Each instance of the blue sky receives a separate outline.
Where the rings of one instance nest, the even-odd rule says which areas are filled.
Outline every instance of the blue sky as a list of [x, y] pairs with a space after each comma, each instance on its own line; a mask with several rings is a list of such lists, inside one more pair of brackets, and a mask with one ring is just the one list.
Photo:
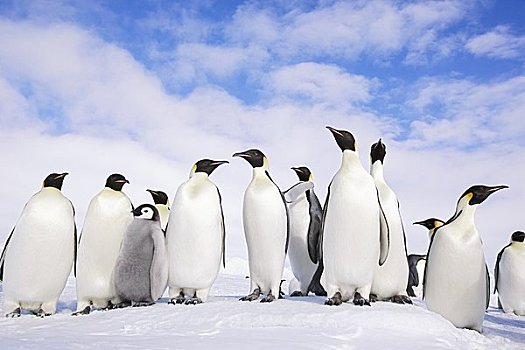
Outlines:
[[[296, 180], [288, 167], [303, 164], [311, 166], [321, 198], [338, 165], [340, 155], [324, 125], [350, 129], [356, 136], [365, 168], [369, 145], [382, 136], [389, 148], [386, 177], [400, 197], [406, 223], [432, 216], [445, 218], [452, 213], [457, 196], [473, 183], [508, 183], [512, 189], [487, 204], [487, 216], [480, 217], [492, 258], [514, 229], [522, 229], [518, 211], [524, 199], [525, 157], [525, 29], [522, 16], [525, 11], [524, 1], [453, 0], [445, 1], [101, 1], [0, 1], [0, 145], [6, 151], [0, 158], [6, 169], [4, 183], [22, 183], [23, 187], [1, 187], [0, 194], [13, 203], [2, 212], [0, 230], [9, 231], [21, 207], [48, 172], [62, 170], [72, 172], [70, 188], [64, 187], [76, 205], [80, 223], [89, 200], [109, 173], [118, 170], [133, 179], [128, 191], [135, 203], [149, 200], [144, 189], [156, 186], [172, 195], [195, 161], [205, 157], [228, 159], [232, 153], [250, 147], [259, 147], [269, 155], [274, 177], [284, 189]], [[235, 162], [213, 176], [224, 192], [228, 223], [233, 233], [229, 239], [235, 255], [244, 255], [240, 215], [242, 192], [250, 174], [245, 165]], [[409, 226], [409, 243], [419, 252], [426, 250], [426, 236]]]

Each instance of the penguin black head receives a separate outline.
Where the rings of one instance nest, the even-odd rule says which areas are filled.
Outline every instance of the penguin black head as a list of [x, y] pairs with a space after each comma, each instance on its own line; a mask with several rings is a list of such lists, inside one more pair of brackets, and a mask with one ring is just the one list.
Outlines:
[[356, 141], [353, 135], [349, 131], [336, 129], [329, 126], [325, 127], [330, 130], [335, 138], [336, 142], [341, 149], [343, 151], [347, 150], [356, 151]]
[[436, 228], [443, 225], [444, 223], [445, 222], [441, 220], [436, 218], [430, 218], [422, 221], [414, 222], [413, 225], [421, 225], [428, 229], [429, 230]]
[[156, 207], [150, 204], [143, 204], [133, 210], [132, 212], [135, 218], [143, 219], [148, 220], [158, 221], [160, 217], [157, 209]]
[[266, 156], [260, 150], [256, 149], [252, 149], [242, 152], [235, 153], [232, 157], [240, 157], [244, 159], [249, 163], [251, 164], [253, 168], [262, 167], [264, 164], [266, 160]]
[[293, 167], [290, 169], [294, 170], [298, 177], [300, 181], [311, 181], [311, 174], [310, 170], [306, 167], [304, 166], [300, 166], [302, 167]]
[[209, 175], [219, 166], [230, 162], [223, 160], [218, 160], [202, 159], [195, 163], [193, 168], [193, 172], [198, 173], [196, 172], [201, 172], [205, 173]]
[[107, 179], [105, 186], [106, 187], [110, 188], [116, 191], [121, 191], [124, 185], [124, 184], [128, 183], [129, 185], [129, 182], [123, 175], [119, 174], [111, 174]]
[[466, 198], [468, 205], [475, 205], [480, 204], [488, 198], [492, 194], [502, 189], [509, 188], [505, 185], [491, 186], [479, 185], [475, 185], [467, 189], [460, 198], [461, 199]]
[[159, 204], [168, 205], [168, 197], [165, 192], [161, 191], [156, 191], [148, 189], [147, 190], [151, 195], [153, 199], [155, 204]]
[[65, 173], [52, 173], [48, 175], [45, 179], [43, 183], [43, 187], [52, 187], [61, 190], [65, 176], [69, 175], [68, 174], [67, 172]]
[[514, 242], [524, 242], [525, 238], [525, 233], [521, 231], [517, 231], [512, 234], [511, 239]]
[[386, 145], [382, 143], [381, 137], [378, 141], [371, 146], [370, 156], [371, 158], [371, 163], [373, 164], [377, 161], [381, 161], [381, 163], [384, 163], [384, 159], [386, 154]]

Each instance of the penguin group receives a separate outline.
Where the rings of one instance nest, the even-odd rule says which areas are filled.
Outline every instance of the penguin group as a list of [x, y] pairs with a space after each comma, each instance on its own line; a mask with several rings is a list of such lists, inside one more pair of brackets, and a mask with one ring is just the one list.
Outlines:
[[[481, 239], [475, 225], [474, 214], [478, 206], [494, 193], [508, 186], [471, 185], [458, 199], [454, 215], [447, 222], [434, 218], [416, 222], [429, 230], [430, 242], [427, 255], [408, 255], [405, 231], [397, 196], [385, 179], [384, 168], [387, 147], [380, 139], [370, 147], [370, 171], [361, 164], [356, 140], [351, 132], [327, 126], [341, 152], [341, 165], [330, 182], [323, 206], [314, 191], [313, 174], [307, 166], [291, 167], [299, 181], [283, 192], [270, 175], [269, 160], [260, 149], [251, 149], [233, 154], [233, 158], [242, 158], [251, 166], [252, 178], [245, 190], [242, 208], [243, 227], [248, 253], [250, 290], [240, 301], [271, 303], [282, 296], [281, 285], [286, 256], [288, 256], [294, 277], [289, 284], [289, 297], [305, 297], [310, 293], [326, 297], [325, 305], [336, 306], [348, 302], [362, 307], [377, 302], [412, 304], [410, 297], [416, 296], [413, 289], [423, 282], [423, 297], [429, 310], [440, 314], [457, 327], [481, 331], [484, 314], [489, 302], [490, 282]], [[148, 189], [154, 203], [134, 206], [122, 189], [130, 181], [120, 174], [112, 174], [107, 179], [104, 187], [90, 202], [81, 232], [77, 235], [74, 207], [61, 191], [66, 173], [53, 173], [46, 177], [41, 190], [29, 200], [7, 240], [0, 258], [0, 279], [3, 283], [5, 316], [18, 318], [24, 309], [41, 317], [55, 314], [58, 300], [72, 270], [76, 278], [77, 308], [73, 315], [87, 315], [93, 310], [153, 305], [168, 288], [169, 304], [199, 304], [205, 302], [221, 267], [225, 266], [226, 232], [221, 193], [209, 176], [220, 166], [230, 162], [224, 160], [201, 159], [191, 167], [189, 179], [179, 186], [170, 205], [166, 192]], [[511, 241], [498, 255], [495, 271], [496, 285], [500, 305], [505, 312], [525, 315], [525, 275], [522, 267], [525, 262], [525, 233], [518, 231], [512, 234]]]

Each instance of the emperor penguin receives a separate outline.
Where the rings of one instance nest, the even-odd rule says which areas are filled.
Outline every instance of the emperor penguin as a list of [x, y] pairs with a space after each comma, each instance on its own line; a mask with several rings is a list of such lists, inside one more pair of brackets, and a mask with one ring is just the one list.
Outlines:
[[64, 179], [68, 173], [52, 173], [45, 178], [42, 189], [31, 197], [25, 206], [5, 245], [0, 260], [0, 278], [3, 282], [4, 302], [4, 311], [7, 317], [20, 317], [22, 309], [28, 310], [40, 317], [48, 316], [56, 312], [57, 303], [73, 267], [76, 255], [76, 230], [73, 204], [61, 192]]
[[113, 273], [116, 292], [121, 302], [115, 307], [136, 306], [146, 306], [151, 305], [162, 296], [167, 286], [168, 270], [167, 252], [164, 234], [160, 225], [160, 218], [157, 208], [150, 204], [143, 204], [133, 210], [134, 219], [127, 227]]
[[271, 302], [279, 297], [280, 286], [289, 239], [289, 227], [287, 207], [282, 193], [270, 176], [268, 160], [261, 150], [251, 149], [243, 152], [235, 153], [232, 157], [240, 157], [244, 159], [253, 167], [252, 178], [244, 194], [243, 207], [243, 225], [248, 251], [251, 289], [251, 294], [241, 298], [240, 301], [253, 301], [258, 299], [261, 293], [267, 294], [260, 302]]
[[372, 284], [370, 297], [372, 301], [379, 300], [386, 300], [401, 304], [412, 304], [412, 303], [406, 292], [406, 288], [408, 280], [409, 270], [407, 258], [406, 237], [400, 212], [399, 206], [399, 202], [395, 193], [386, 182], [384, 176], [384, 167], [383, 165], [386, 154], [386, 146], [380, 139], [371, 146], [370, 157], [371, 160], [370, 171], [376, 186], [380, 205], [382, 209], [389, 229], [390, 245], [388, 257], [382, 266], [377, 263]]
[[[308, 295], [310, 284], [318, 265], [316, 259], [310, 257], [309, 251], [317, 251], [317, 240], [320, 236], [322, 213], [322, 208], [318, 198], [313, 189], [312, 175], [310, 169], [304, 166], [299, 167], [290, 168], [295, 171], [300, 181], [289, 189], [284, 194], [288, 207], [290, 226], [290, 235], [289, 250], [288, 254], [294, 277], [289, 285], [289, 290], [290, 296], [304, 296]], [[301, 185], [312, 183], [312, 188], [299, 191], [296, 195], [293, 195], [294, 190], [301, 188]], [[312, 245], [315, 249], [308, 249]]]
[[129, 182], [122, 174], [112, 174], [107, 178], [105, 186], [91, 201], [86, 214], [82, 231], [79, 240], [77, 278], [76, 288], [77, 292], [77, 311], [72, 315], [89, 314], [92, 306], [99, 308], [109, 308], [121, 302], [116, 292], [112, 275], [126, 229], [133, 219], [133, 206], [127, 195], [122, 192], [122, 187]]
[[[419, 287], [421, 278], [424, 274], [426, 262], [426, 255], [414, 254], [408, 255], [409, 275], [406, 292], [411, 297], [422, 297], [422, 288], [417, 288], [416, 292], [414, 289], [415, 287]], [[444, 224], [444, 221], [436, 218], [430, 218], [425, 220], [412, 223], [415, 225], [422, 225], [428, 229], [429, 239], [431, 239], [436, 229]]]
[[494, 292], [498, 292], [499, 301], [505, 313], [513, 313], [519, 316], [525, 316], [525, 241], [525, 233], [521, 231], [515, 231], [511, 237], [511, 242], [501, 250], [498, 254], [494, 272], [495, 280], [495, 288]]
[[169, 201], [168, 197], [165, 192], [148, 189], [147, 191], [151, 194], [160, 217], [160, 222], [162, 230], [166, 233], [166, 228], [168, 221], [170, 212]]
[[508, 187], [504, 185], [496, 186], [475, 185], [467, 189], [458, 200], [454, 216], [435, 231], [428, 249], [423, 288], [423, 297], [429, 310], [440, 314], [458, 328], [468, 328], [481, 332], [485, 311], [489, 304], [490, 286], [490, 280], [484, 256], [482, 242], [474, 221], [474, 215], [478, 206], [495, 192]]
[[320, 240], [320, 258], [325, 266], [321, 278], [321, 283], [325, 289], [329, 298], [324, 303], [328, 305], [339, 305], [353, 298], [353, 303], [360, 306], [369, 305], [369, 296], [377, 263], [384, 264], [388, 257], [389, 243], [388, 227], [378, 198], [378, 194], [373, 178], [363, 167], [360, 160], [354, 136], [348, 131], [327, 127], [331, 132], [342, 152], [342, 164], [330, 183], [323, 210], [322, 236]]
[[169, 259], [169, 290], [170, 304], [199, 304], [206, 301], [210, 290], [219, 272], [221, 261], [225, 266], [225, 229], [221, 195], [218, 188], [209, 178], [212, 172], [219, 166], [229, 162], [221, 160], [202, 159], [195, 163], [192, 168], [189, 179], [180, 185], [175, 195], [166, 234]]

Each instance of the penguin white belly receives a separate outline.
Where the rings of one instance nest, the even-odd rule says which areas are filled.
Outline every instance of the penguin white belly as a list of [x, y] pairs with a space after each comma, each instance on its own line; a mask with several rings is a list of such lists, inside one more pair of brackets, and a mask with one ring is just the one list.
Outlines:
[[161, 204], [154, 205], [157, 209], [159, 213], [160, 219], [161, 228], [165, 231], [169, 218], [170, 210], [169, 210], [167, 205]]
[[[42, 189], [43, 193], [36, 194], [26, 206], [17, 224], [10, 243], [7, 249], [4, 266], [4, 290], [6, 302], [18, 303], [25, 309], [38, 311], [42, 304], [50, 303], [47, 313], [54, 313], [57, 300], [64, 288], [72, 268], [74, 257], [74, 227], [73, 210], [70, 201], [58, 193], [46, 193], [50, 191], [57, 191], [53, 189]], [[45, 198], [49, 196], [54, 196], [54, 198]]]
[[112, 278], [112, 274], [126, 228], [133, 219], [131, 203], [125, 194], [108, 189], [104, 189], [102, 193], [95, 197], [90, 204], [83, 228], [78, 251], [77, 270], [77, 296], [79, 300], [99, 300], [103, 302], [117, 297]]
[[380, 246], [379, 239], [379, 208], [375, 186], [372, 179], [351, 179], [352, 175], [341, 176], [339, 172], [334, 178], [330, 190], [330, 196], [324, 225], [323, 238], [323, 254], [324, 270], [321, 281], [329, 296], [339, 290], [345, 299], [351, 297], [356, 289], [366, 286], [371, 284], [375, 267], [378, 263]]
[[427, 271], [425, 291], [425, 300], [428, 309], [440, 314], [457, 327], [462, 328], [471, 328], [480, 331], [484, 318], [486, 298], [486, 270], [481, 241], [477, 234], [463, 234], [455, 230], [448, 230], [444, 228], [435, 235], [427, 261]]
[[521, 245], [517, 247], [514, 244], [505, 249], [499, 264], [498, 291], [499, 298], [503, 308], [506, 313], [514, 313], [520, 316], [525, 316], [525, 274], [524, 270], [525, 262], [525, 246]]
[[383, 265], [376, 264], [371, 292], [381, 298], [389, 298], [398, 295], [406, 295], [406, 289], [409, 271], [406, 253], [404, 233], [401, 218], [399, 212], [397, 199], [393, 191], [385, 185], [382, 186], [378, 184], [378, 188], [382, 207], [389, 228], [390, 238], [389, 254]]
[[221, 230], [222, 220], [217, 189], [213, 184], [200, 184], [198, 190], [194, 190], [191, 185], [186, 183], [180, 188], [175, 197], [171, 212], [167, 239], [169, 259], [169, 287], [192, 289], [209, 289], [215, 280], [220, 268], [222, 249], [222, 234]]
[[287, 229], [287, 219], [286, 210], [280, 193], [276, 186], [269, 181], [253, 180], [245, 191], [243, 210], [243, 223], [248, 249], [250, 276], [252, 285], [257, 285], [265, 295], [271, 291], [277, 297], [281, 277], [284, 266]]
[[293, 273], [300, 285], [301, 292], [306, 293], [309, 284], [317, 268], [317, 264], [312, 263], [309, 256], [308, 249], [308, 240], [307, 236], [310, 219], [309, 212], [309, 204], [305, 194], [302, 194], [297, 201], [289, 205], [290, 231], [290, 237], [288, 254]]

